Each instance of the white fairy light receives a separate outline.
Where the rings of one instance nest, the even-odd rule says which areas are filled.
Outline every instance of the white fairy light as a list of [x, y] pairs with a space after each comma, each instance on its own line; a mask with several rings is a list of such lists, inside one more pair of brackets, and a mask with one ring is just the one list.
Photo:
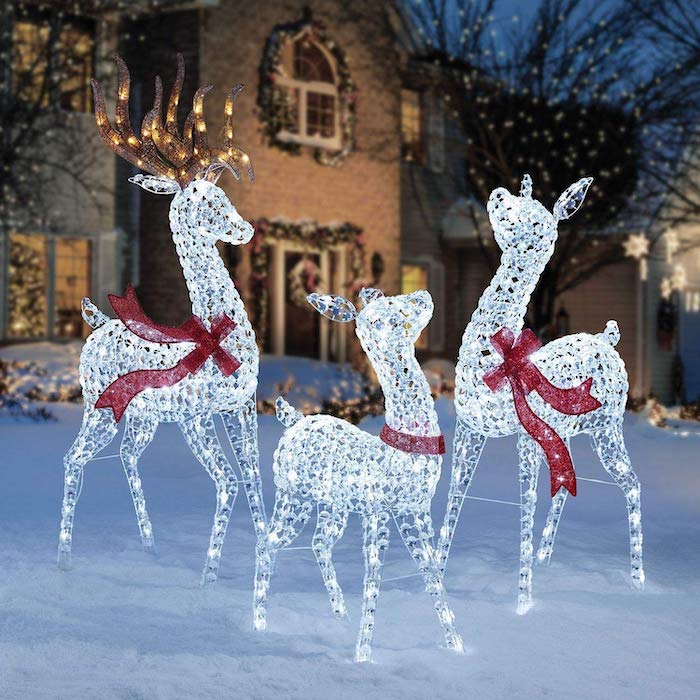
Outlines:
[[434, 553], [430, 506], [440, 474], [444, 445], [429, 385], [416, 359], [414, 343], [433, 315], [433, 302], [427, 291], [386, 298], [379, 290], [364, 289], [359, 293], [364, 306], [358, 313], [351, 301], [339, 296], [312, 294], [307, 299], [321, 314], [337, 322], [356, 321], [356, 333], [377, 374], [386, 399], [386, 423], [380, 437], [368, 434], [346, 421], [326, 415], [303, 416], [280, 397], [277, 401], [277, 417], [287, 428], [274, 454], [274, 474], [277, 493], [266, 546], [259, 551], [256, 575], [256, 628], [264, 629], [266, 598], [276, 552], [287, 546], [296, 538], [316, 506], [318, 519], [312, 547], [321, 570], [334, 614], [343, 619], [347, 613], [332, 561], [332, 548], [343, 535], [350, 512], [359, 513], [363, 521], [365, 570], [362, 617], [355, 655], [356, 662], [369, 660], [384, 557], [389, 541], [389, 521], [393, 518], [401, 536], [423, 576], [426, 590], [432, 596], [448, 648], [463, 651], [462, 641], [454, 628], [453, 619]]
[[[549, 447], [552, 431], [562, 437], [557, 459], [567, 450], [569, 438], [578, 433], [588, 433], [603, 465], [625, 495], [628, 510], [632, 582], [638, 587], [643, 586], [642, 541], [639, 481], [633, 471], [624, 442], [622, 425], [629, 383], [624, 364], [614, 347], [620, 339], [617, 323], [609, 320], [604, 332], [594, 335], [580, 333], [560, 338], [532, 353], [523, 370], [528, 376], [508, 375], [509, 369], [494, 349], [494, 340], [504, 328], [516, 335], [521, 331], [529, 299], [555, 247], [558, 221], [569, 218], [581, 205], [592, 179], [584, 178], [567, 189], [556, 202], [552, 213], [532, 197], [532, 182], [526, 174], [518, 197], [499, 187], [489, 197], [488, 210], [496, 241], [502, 250], [501, 264], [482, 296], [463, 337], [456, 373], [455, 402], [457, 417], [450, 493], [437, 551], [441, 572], [445, 569], [460, 510], [487, 438], [518, 434], [521, 525], [519, 612], [524, 612], [530, 607], [533, 552], [532, 537], [536, 499], [536, 486], [544, 447]], [[581, 413], [573, 416], [547, 403], [532, 386], [532, 374], [541, 374], [545, 383], [549, 379], [555, 388], [573, 393], [587, 389], [594, 403], [584, 410], [574, 405], [568, 407]], [[537, 559], [549, 561], [567, 492], [552, 473], [553, 498]], [[519, 418], [515, 403], [517, 385], [508, 386], [511, 377], [524, 384], [522, 410], [531, 412], [550, 429], [547, 439], [537, 441]], [[502, 370], [509, 381], [494, 391], [484, 378]], [[569, 489], [576, 493], [573, 466], [570, 462]]]
[[681, 292], [687, 287], [687, 273], [682, 264], [676, 262], [670, 280], [671, 287], [673, 291]]
[[[190, 158], [192, 144], [178, 133], [176, 120], [178, 91], [182, 84], [184, 68], [180, 57], [176, 82], [168, 111], [166, 132], [160, 120], [160, 99], [142, 126], [143, 143], [133, 135], [127, 141], [136, 144], [132, 150], [113, 149], [133, 164], [142, 157], [149, 174], [132, 176], [131, 181], [149, 192], [174, 195], [169, 210], [170, 227], [192, 303], [192, 317], [179, 328], [159, 327], [144, 316], [132, 289], [122, 298], [112, 296], [112, 303], [121, 320], [111, 320], [85, 298], [82, 306], [84, 319], [94, 330], [86, 341], [80, 357], [80, 375], [85, 407], [80, 433], [64, 458], [65, 480], [58, 558], [60, 568], [70, 568], [74, 515], [86, 464], [116, 436], [118, 420], [125, 416], [125, 429], [119, 452], [128, 478], [144, 549], [154, 551], [154, 540], [138, 470], [138, 460], [162, 422], [177, 422], [192, 452], [215, 482], [217, 491], [216, 509], [202, 582], [206, 585], [216, 580], [225, 534], [238, 489], [238, 479], [221, 446], [214, 425], [214, 414], [220, 414], [240, 470], [257, 536], [265, 541], [266, 523], [258, 461], [256, 393], [260, 352], [242, 301], [217, 250], [218, 241], [240, 246], [252, 240], [253, 226], [242, 219], [222, 189], [214, 184], [224, 169], [235, 170], [235, 162], [243, 162], [239, 148], [235, 161], [194, 138], [194, 148], [207, 155], [203, 172], [192, 165], [188, 181], [176, 180], [172, 160]], [[118, 107], [119, 123], [126, 134], [133, 133], [128, 122], [128, 70], [118, 59], [120, 87]], [[94, 83], [97, 122], [105, 144], [114, 144], [113, 130], [107, 119], [99, 85]], [[150, 133], [161, 130], [164, 141], [145, 145]], [[195, 97], [195, 112], [202, 120], [201, 89]], [[226, 118], [229, 125], [232, 109], [227, 105]]]

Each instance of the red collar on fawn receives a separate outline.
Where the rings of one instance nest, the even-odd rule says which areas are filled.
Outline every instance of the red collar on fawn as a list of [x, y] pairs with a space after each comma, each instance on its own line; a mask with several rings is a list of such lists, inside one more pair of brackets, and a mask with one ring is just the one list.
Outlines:
[[385, 424], [383, 427], [379, 437], [383, 442], [392, 447], [407, 453], [427, 455], [441, 455], [445, 453], [445, 443], [443, 434], [435, 436], [424, 436], [414, 435], [396, 430]]

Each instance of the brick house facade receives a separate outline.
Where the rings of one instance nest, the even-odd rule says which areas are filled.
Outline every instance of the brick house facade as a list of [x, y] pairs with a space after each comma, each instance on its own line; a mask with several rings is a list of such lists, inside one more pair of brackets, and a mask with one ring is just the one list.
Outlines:
[[[259, 0], [254, 3], [222, 0], [185, 3], [181, 9], [133, 18], [114, 16], [101, 20], [96, 31], [94, 69], [113, 100], [116, 74], [108, 54], [118, 49], [129, 65], [132, 77], [131, 120], [136, 126], [152, 103], [154, 75], [162, 76], [167, 96], [174, 77], [176, 51], [186, 58], [186, 79], [180, 104], [183, 121], [197, 85], [215, 84], [204, 105], [213, 139], [223, 123], [224, 96], [234, 83], [246, 84], [234, 106], [235, 139], [250, 156], [257, 175], [254, 183], [225, 174], [219, 182], [244, 218], [257, 224], [258, 234], [250, 245], [220, 249], [253, 318], [265, 351], [343, 361], [353, 356], [353, 333], [343, 324], [331, 324], [306, 307], [302, 295], [311, 288], [349, 295], [362, 283], [380, 285], [388, 294], [427, 286], [435, 299], [435, 317], [418, 343], [419, 357], [456, 359], [465, 326], [490, 276], [463, 211], [465, 189], [458, 151], [448, 145], [461, 137], [431, 87], [430, 70], [403, 54], [377, 31], [383, 8], [371, 0], [343, 3], [333, 0]], [[77, 224], [74, 218], [56, 223], [57, 230], [77, 231], [94, 241], [84, 266], [90, 270], [87, 291], [104, 307], [107, 292], [119, 291], [128, 280], [135, 283], [145, 309], [160, 323], [178, 323], [190, 312], [186, 289], [167, 223], [170, 198], [146, 193], [126, 181], [133, 168], [104, 150], [101, 177], [114, 183], [113, 198], [100, 212], [99, 220]], [[569, 317], [570, 331], [599, 332], [609, 318], [617, 318], [623, 334], [619, 349], [627, 364], [632, 393], [671, 397], [670, 359], [678, 348], [663, 352], [655, 346], [655, 317], [658, 300], [652, 293], [653, 280], [643, 283], [633, 261], [608, 268], [558, 301]], [[8, 308], [6, 252], [0, 249], [0, 291]], [[91, 115], [80, 115], [84, 129], [96, 137]], [[10, 340], [7, 321], [0, 318], [3, 338]], [[88, 209], [74, 194], [74, 212]]]

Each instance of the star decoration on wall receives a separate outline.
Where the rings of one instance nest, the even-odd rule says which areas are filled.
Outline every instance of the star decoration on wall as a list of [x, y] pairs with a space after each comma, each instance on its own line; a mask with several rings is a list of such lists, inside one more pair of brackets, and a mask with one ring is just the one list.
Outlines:
[[625, 251], [625, 255], [639, 260], [647, 256], [649, 252], [649, 239], [642, 233], [637, 234], [631, 234], [623, 244]]

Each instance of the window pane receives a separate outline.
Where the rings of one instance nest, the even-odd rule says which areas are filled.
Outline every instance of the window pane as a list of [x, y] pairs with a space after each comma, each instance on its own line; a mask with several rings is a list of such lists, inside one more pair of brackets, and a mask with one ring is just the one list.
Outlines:
[[8, 336], [15, 338], [41, 337], [47, 335], [47, 311], [46, 307], [47, 271], [46, 238], [40, 235], [31, 235], [12, 233], [10, 239], [9, 290], [9, 313]]
[[61, 337], [81, 337], [86, 330], [81, 317], [81, 299], [90, 294], [90, 273], [91, 241], [84, 239], [61, 238], [56, 241], [55, 284], [55, 335]]
[[320, 136], [326, 138], [333, 138], [335, 131], [335, 96], [318, 93], [307, 92], [307, 121], [306, 125], [307, 135], [312, 136]]
[[44, 86], [46, 60], [43, 55], [48, 37], [48, 28], [26, 21], [17, 21], [14, 27], [13, 58], [13, 67], [14, 81], [19, 91], [19, 97], [24, 100], [32, 102], [39, 102], [41, 106], [48, 106], [49, 96], [48, 86]]
[[[428, 270], [426, 266], [405, 264], [401, 269], [401, 294], [408, 294], [416, 291], [428, 289]], [[426, 327], [421, 333], [416, 343], [418, 349], [428, 349], [428, 328]]]
[[334, 77], [332, 68], [324, 52], [314, 43], [307, 37], [302, 37], [294, 43], [294, 77], [299, 80], [310, 81], [316, 81], [334, 83]]
[[[16, 22], [14, 29], [14, 48], [13, 65], [14, 83], [18, 86], [20, 98], [32, 102], [38, 102], [40, 106], [47, 107], [55, 94], [62, 109], [71, 111], [88, 112], [92, 110], [90, 80], [94, 72], [94, 49], [93, 30], [88, 26], [66, 24], [61, 30], [58, 39], [49, 46], [49, 28], [45, 23], [24, 20]], [[56, 84], [48, 85], [46, 63], [49, 50], [54, 52], [57, 69], [53, 78]]]
[[65, 110], [79, 112], [92, 112], [92, 102], [90, 88], [90, 81], [94, 73], [93, 56], [94, 49], [92, 33], [85, 29], [71, 26], [67, 26], [62, 30], [59, 44], [57, 48], [59, 65], [61, 71], [59, 91], [61, 107]]
[[402, 155], [403, 159], [409, 162], [422, 162], [422, 138], [421, 119], [420, 96], [418, 92], [413, 90], [402, 90], [401, 97], [401, 122], [402, 144]]

